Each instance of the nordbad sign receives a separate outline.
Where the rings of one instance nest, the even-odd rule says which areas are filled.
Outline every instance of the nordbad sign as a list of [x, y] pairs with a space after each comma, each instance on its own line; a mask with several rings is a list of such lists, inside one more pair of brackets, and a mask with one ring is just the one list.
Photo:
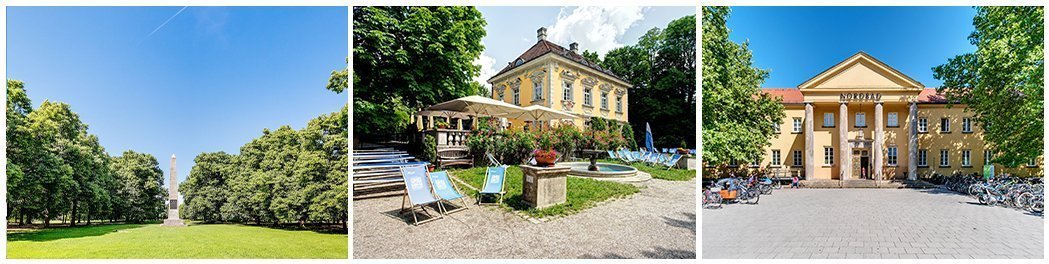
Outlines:
[[840, 101], [880, 101], [882, 94], [880, 93], [840, 93]]

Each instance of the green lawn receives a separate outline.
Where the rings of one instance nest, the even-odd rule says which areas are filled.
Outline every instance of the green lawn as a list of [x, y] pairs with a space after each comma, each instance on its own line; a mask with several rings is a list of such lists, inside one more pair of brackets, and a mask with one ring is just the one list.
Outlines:
[[40, 258], [80, 258], [89, 259], [106, 258], [129, 259], [216, 258], [252, 258], [256, 259], [277, 258], [346, 259], [348, 239], [347, 234], [325, 234], [312, 231], [295, 231], [252, 226], [218, 224], [210, 225], [192, 225], [185, 227], [162, 227], [158, 224], [115, 224], [65, 228], [55, 228], [22, 232], [8, 230], [7, 257], [11, 259]]
[[599, 162], [622, 164], [632, 166], [641, 171], [651, 174], [653, 178], [672, 181], [686, 181], [695, 178], [697, 174], [695, 170], [690, 170], [673, 168], [668, 170], [665, 166], [654, 166], [638, 162], [639, 163], [628, 163], [618, 160], [604, 159], [600, 159]]
[[[506, 177], [507, 191], [502, 206], [509, 210], [523, 211], [534, 217], [541, 217], [559, 215], [566, 215], [578, 212], [587, 208], [593, 207], [596, 203], [614, 198], [624, 197], [638, 192], [639, 190], [635, 185], [573, 177], [567, 177], [567, 194], [566, 203], [538, 210], [529, 207], [523, 202], [522, 189], [522, 170], [515, 165], [508, 168]], [[468, 183], [479, 190], [484, 182], [486, 168], [481, 167], [466, 169], [457, 169], [449, 170], [450, 174]], [[476, 198], [477, 191], [467, 188], [461, 188], [466, 194]], [[486, 196], [486, 200], [491, 199]]]

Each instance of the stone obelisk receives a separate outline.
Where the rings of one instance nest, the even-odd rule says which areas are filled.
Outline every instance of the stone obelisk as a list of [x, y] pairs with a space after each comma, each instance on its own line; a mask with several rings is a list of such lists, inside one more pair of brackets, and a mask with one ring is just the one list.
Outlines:
[[168, 204], [167, 217], [162, 226], [185, 226], [184, 222], [179, 218], [178, 207], [178, 183], [176, 173], [176, 158], [174, 153], [171, 158], [171, 165], [169, 183], [169, 191]]

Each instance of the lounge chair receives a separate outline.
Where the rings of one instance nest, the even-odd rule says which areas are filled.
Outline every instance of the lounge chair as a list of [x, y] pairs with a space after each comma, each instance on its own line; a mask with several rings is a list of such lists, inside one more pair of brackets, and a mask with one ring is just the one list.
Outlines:
[[678, 154], [673, 154], [669, 159], [662, 163], [662, 164], [666, 166], [668, 170], [672, 168], [677, 165], [678, 161], [682, 158], [682, 155]]
[[628, 150], [620, 150], [618, 154], [619, 159], [625, 162], [631, 162], [633, 161], [633, 157], [632, 156]]
[[[406, 166], [400, 168], [404, 178], [405, 186], [404, 196], [402, 198], [402, 207], [400, 212], [411, 211], [415, 226], [416, 225], [438, 219], [444, 216], [439, 214], [435, 217], [425, 210], [425, 206], [436, 203], [440, 211], [444, 211], [439, 199], [434, 196], [430, 181], [427, 175], [427, 170], [425, 166]], [[430, 218], [420, 222], [416, 214], [416, 208], [422, 209]], [[406, 203], [412, 204], [406, 208]]]
[[618, 159], [614, 151], [612, 150], [607, 150], [607, 154], [609, 155], [609, 158], [614, 160]]
[[[507, 166], [488, 167], [486, 172], [485, 181], [481, 190], [478, 194], [477, 203], [478, 205], [489, 204], [500, 204], [502, 201], [505, 194], [505, 178]], [[482, 200], [484, 194], [488, 194], [498, 196], [498, 199], [496, 203], [483, 203]]]
[[456, 212], [462, 210], [468, 209], [467, 205], [465, 201], [465, 196], [463, 196], [461, 191], [452, 183], [446, 171], [429, 173], [429, 178], [434, 191], [441, 200], [451, 203], [452, 200], [458, 199], [462, 203], [462, 207], [449, 211], [444, 206], [440, 207], [445, 210], [445, 214]]

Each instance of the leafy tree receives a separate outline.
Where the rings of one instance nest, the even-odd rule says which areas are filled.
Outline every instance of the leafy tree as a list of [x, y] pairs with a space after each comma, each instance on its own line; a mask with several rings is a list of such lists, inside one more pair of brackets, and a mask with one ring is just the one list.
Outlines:
[[159, 162], [151, 154], [134, 152], [129, 150], [117, 157], [113, 157], [109, 166], [119, 183], [116, 192], [120, 202], [116, 206], [116, 212], [128, 222], [135, 223], [141, 223], [147, 220], [154, 220], [159, 219], [165, 210], [163, 182], [163, 173], [159, 167]]
[[348, 68], [344, 68], [343, 70], [337, 71], [332, 71], [329, 80], [329, 82], [326, 88], [331, 91], [338, 93], [341, 93], [348, 88]]
[[[628, 90], [629, 117], [633, 132], [630, 141], [643, 138], [645, 129], [645, 122], [649, 122], [656, 137], [656, 144], [662, 146], [673, 146], [682, 141], [695, 142], [695, 122], [685, 117], [694, 117], [696, 102], [695, 51], [695, 16], [686, 16], [670, 22], [665, 29], [654, 28], [645, 33], [635, 45], [621, 47], [608, 52], [599, 64], [632, 83], [634, 87]], [[593, 57], [597, 55], [583, 55]]]
[[943, 86], [937, 89], [952, 104], [956, 103], [965, 105], [967, 111], [973, 113], [973, 120], [984, 128], [983, 138], [997, 153], [993, 161], [1008, 166], [1017, 166], [1042, 155], [1043, 142], [1044, 40], [1044, 8], [1035, 6], [1003, 6], [999, 7], [976, 7], [977, 13], [973, 20], [974, 31], [969, 36], [970, 43], [977, 47], [976, 51], [950, 58], [947, 63], [933, 68], [934, 77], [944, 81]]
[[705, 163], [718, 165], [728, 163], [733, 160], [748, 161], [759, 159], [767, 146], [771, 145], [770, 140], [774, 135], [774, 125], [779, 124], [785, 116], [783, 108], [778, 99], [761, 92], [759, 87], [768, 75], [767, 71], [753, 67], [752, 55], [746, 43], [738, 44], [728, 40], [730, 30], [725, 25], [730, 12], [728, 7], [716, 7], [706, 6], [703, 12], [702, 70], [703, 108], [703, 158]]
[[237, 171], [235, 156], [222, 152], [214, 153], [201, 153], [194, 158], [194, 164], [186, 181], [180, 185], [183, 194], [184, 204], [180, 211], [183, 217], [190, 219], [200, 219], [207, 223], [222, 222], [224, 219], [220, 209], [226, 204], [229, 193], [227, 183]]
[[353, 7], [354, 73], [354, 135], [367, 138], [386, 135], [394, 131], [401, 131], [410, 121], [410, 114], [417, 109], [440, 102], [464, 96], [479, 94], [484, 90], [471, 79], [479, 74], [480, 67], [472, 63], [484, 49], [480, 41], [486, 34], [484, 28], [486, 23], [479, 11], [473, 7], [445, 6], [441, 7]]

